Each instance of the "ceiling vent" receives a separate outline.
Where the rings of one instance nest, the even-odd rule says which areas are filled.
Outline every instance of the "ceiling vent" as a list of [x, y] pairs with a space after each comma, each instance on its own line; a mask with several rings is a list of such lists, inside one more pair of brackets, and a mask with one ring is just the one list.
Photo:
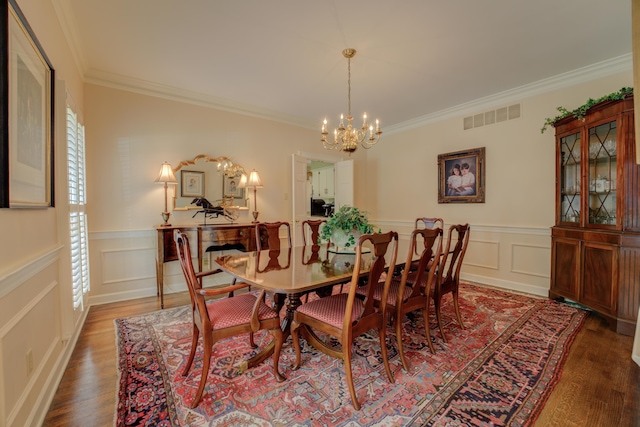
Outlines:
[[521, 117], [521, 105], [520, 103], [492, 110], [466, 117], [463, 120], [463, 126], [464, 130], [467, 130], [496, 123], [503, 122], [509, 120], [516, 119]]

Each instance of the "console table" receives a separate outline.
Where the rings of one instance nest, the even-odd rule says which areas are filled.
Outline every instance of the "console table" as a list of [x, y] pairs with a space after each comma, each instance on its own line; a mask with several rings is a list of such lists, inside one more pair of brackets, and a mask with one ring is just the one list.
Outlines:
[[198, 271], [202, 271], [203, 253], [208, 251], [228, 249], [238, 249], [246, 251], [256, 251], [255, 224], [210, 224], [204, 225], [191, 224], [185, 225], [157, 226], [157, 253], [156, 262], [157, 294], [160, 298], [161, 308], [164, 308], [163, 290], [164, 284], [164, 262], [179, 260], [173, 238], [174, 229], [179, 229], [185, 232], [196, 232]]

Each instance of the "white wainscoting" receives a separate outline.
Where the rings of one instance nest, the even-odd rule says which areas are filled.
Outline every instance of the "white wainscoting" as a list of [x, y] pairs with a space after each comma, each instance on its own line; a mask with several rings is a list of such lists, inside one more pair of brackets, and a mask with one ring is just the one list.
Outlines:
[[[59, 281], [60, 246], [32, 259], [26, 260], [0, 279], [0, 306], [4, 307], [0, 316], [0, 425], [9, 427], [40, 424], [54, 394], [75, 341], [62, 338], [60, 289], [62, 285]], [[26, 357], [27, 353], [31, 353], [31, 371], [28, 370]]]

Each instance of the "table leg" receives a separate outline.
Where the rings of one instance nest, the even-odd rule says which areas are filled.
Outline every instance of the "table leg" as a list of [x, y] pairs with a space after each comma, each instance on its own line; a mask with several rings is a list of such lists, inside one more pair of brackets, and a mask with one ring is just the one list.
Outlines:
[[282, 328], [284, 335], [284, 339], [286, 340], [290, 334], [291, 323], [292, 323], [295, 311], [302, 303], [301, 300], [301, 294], [297, 293], [293, 294], [287, 294], [286, 312], [284, 320], [282, 322]]

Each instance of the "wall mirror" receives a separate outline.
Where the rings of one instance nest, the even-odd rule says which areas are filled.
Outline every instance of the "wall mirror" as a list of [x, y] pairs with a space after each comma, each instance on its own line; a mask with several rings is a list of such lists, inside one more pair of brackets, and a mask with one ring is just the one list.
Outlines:
[[192, 160], [183, 160], [173, 169], [177, 182], [174, 195], [174, 210], [181, 210], [202, 209], [193, 203], [194, 199], [205, 198], [214, 206], [234, 206], [240, 209], [248, 209], [246, 194], [243, 177], [245, 170], [241, 165], [234, 163], [227, 157], [216, 157], [200, 154]]

